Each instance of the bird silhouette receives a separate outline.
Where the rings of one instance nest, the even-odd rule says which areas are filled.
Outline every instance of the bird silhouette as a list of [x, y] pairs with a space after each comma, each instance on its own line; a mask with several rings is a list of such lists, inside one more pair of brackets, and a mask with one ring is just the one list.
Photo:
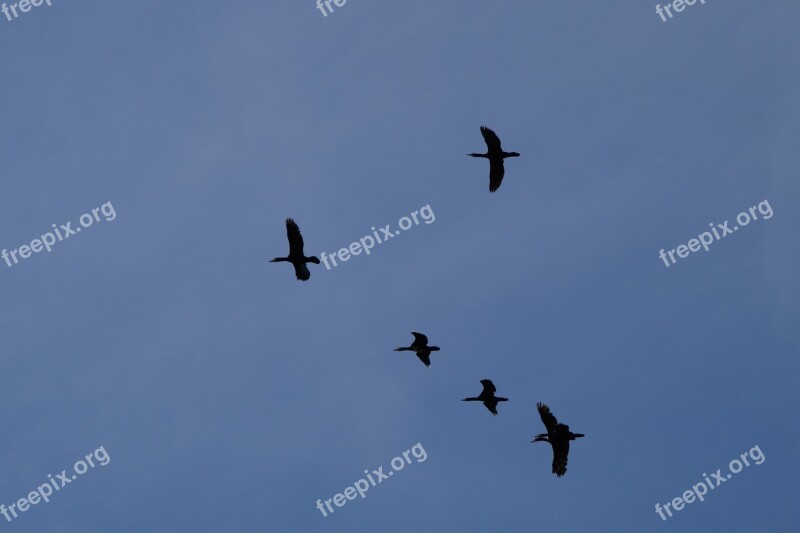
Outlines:
[[565, 476], [569, 450], [569, 441], [586, 436], [583, 434], [576, 434], [571, 432], [568, 425], [560, 424], [552, 413], [547, 405], [539, 402], [537, 408], [541, 418], [547, 430], [547, 433], [536, 435], [532, 442], [548, 442], [552, 445], [553, 453], [552, 472], [559, 477]]
[[465, 398], [461, 401], [481, 401], [493, 415], [497, 415], [497, 406], [498, 402], [508, 401], [508, 398], [497, 397], [495, 396], [496, 388], [492, 381], [488, 379], [484, 379], [480, 381], [483, 386], [483, 390], [479, 396], [470, 398]]
[[466, 154], [473, 157], [480, 157], [489, 159], [490, 165], [490, 181], [489, 188], [490, 192], [495, 192], [501, 185], [504, 175], [504, 159], [510, 157], [518, 157], [521, 155], [516, 152], [506, 152], [502, 150], [501, 141], [494, 131], [487, 127], [481, 125], [480, 129], [487, 146], [487, 153], [483, 154], [473, 153]]
[[428, 346], [428, 339], [426, 335], [416, 332], [411, 332], [415, 339], [413, 343], [408, 347], [403, 347], [395, 348], [394, 351], [414, 351], [419, 359], [428, 367], [430, 366], [430, 358], [431, 352], [438, 351], [441, 349], [436, 346]]
[[290, 249], [288, 257], [276, 257], [269, 262], [290, 262], [294, 267], [296, 276], [298, 280], [307, 281], [310, 277], [310, 272], [306, 265], [308, 262], [320, 264], [320, 260], [315, 256], [308, 257], [304, 256], [304, 242], [299, 228], [292, 218], [286, 218], [287, 235]]

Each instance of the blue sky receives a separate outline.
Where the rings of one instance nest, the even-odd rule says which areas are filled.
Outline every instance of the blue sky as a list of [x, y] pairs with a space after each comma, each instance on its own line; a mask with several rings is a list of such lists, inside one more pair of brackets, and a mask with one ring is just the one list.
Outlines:
[[[311, 2], [53, 2], [10, 22], [1, 17], [0, 247], [13, 250], [109, 201], [118, 215], [10, 268], [0, 263], [2, 337], [0, 503], [9, 505], [102, 445], [111, 459], [0, 528], [22, 532], [375, 531], [791, 531], [797, 524], [798, 338], [800, 67], [799, 6], [789, 1], [708, 0], [663, 23], [650, 2], [350, 1], [325, 18]], [[330, 271], [313, 264], [310, 282], [296, 281], [289, 265], [266, 262], [287, 252], [284, 219], [293, 216], [304, 233], [307, 254], [329, 254], [427, 204], [437, 217]], [[775, 212], [667, 269], [657, 255], [766, 199]], [[419, 442], [429, 455], [325, 518], [315, 506]], [[663, 523], [654, 510], [757, 444], [766, 457]], [[567, 476], [552, 476], [548, 445], [528, 443], [542, 429], [535, 402], [546, 401], [559, 419], [587, 436], [573, 444]], [[518, 151], [497, 194], [488, 193], [488, 164], [464, 155], [484, 148], [479, 125], [495, 128], [507, 149]], [[440, 348], [430, 368], [393, 348], [410, 342], [412, 330], [425, 332]], [[482, 406], [458, 401], [478, 393], [485, 377], [509, 400], [495, 419]]]

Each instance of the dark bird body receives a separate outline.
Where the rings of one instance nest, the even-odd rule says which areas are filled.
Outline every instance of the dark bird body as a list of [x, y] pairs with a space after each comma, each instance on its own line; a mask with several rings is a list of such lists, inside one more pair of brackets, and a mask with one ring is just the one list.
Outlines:
[[428, 338], [423, 334], [416, 332], [411, 332], [415, 339], [413, 343], [408, 347], [400, 347], [393, 350], [396, 351], [414, 351], [419, 359], [427, 366], [430, 367], [430, 358], [431, 352], [440, 350], [440, 348], [436, 346], [428, 346]]
[[540, 402], [536, 405], [541, 418], [547, 430], [547, 434], [540, 434], [536, 436], [532, 442], [538, 442], [542, 441], [551, 443], [553, 451], [552, 473], [556, 474], [558, 478], [565, 475], [569, 450], [569, 442], [578, 438], [584, 437], [586, 435], [572, 433], [568, 425], [560, 424], [550, 410], [548, 406]]
[[462, 401], [481, 401], [492, 414], [497, 415], [497, 406], [498, 402], [508, 401], [508, 398], [497, 397], [495, 396], [496, 388], [492, 381], [488, 379], [484, 379], [480, 381], [484, 388], [480, 395], [476, 397], [462, 399]]
[[308, 262], [320, 264], [320, 260], [316, 256], [306, 257], [304, 254], [304, 242], [299, 228], [292, 218], [286, 219], [287, 235], [289, 242], [290, 249], [288, 257], [280, 257], [270, 260], [270, 262], [290, 262], [293, 266], [298, 280], [307, 281], [310, 277], [310, 272], [306, 264]]
[[489, 188], [490, 192], [495, 192], [501, 185], [504, 175], [504, 159], [510, 157], [518, 157], [521, 155], [516, 152], [507, 152], [503, 151], [500, 140], [493, 130], [482, 125], [480, 129], [487, 146], [487, 151], [485, 154], [471, 153], [467, 155], [474, 157], [480, 157], [489, 159], [490, 165], [490, 183]]

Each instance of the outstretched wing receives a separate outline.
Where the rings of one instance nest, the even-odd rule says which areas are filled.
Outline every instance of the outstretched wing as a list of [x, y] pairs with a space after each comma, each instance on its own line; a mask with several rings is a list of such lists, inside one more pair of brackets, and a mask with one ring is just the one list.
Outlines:
[[419, 352], [416, 353], [416, 354], [420, 360], [424, 363], [426, 367], [430, 367], [430, 362], [429, 353]]
[[487, 127], [481, 126], [480, 130], [487, 146], [489, 153], [497, 151], [502, 151], [501, 146], [501, 142], [499, 138], [494, 131]]
[[[290, 247], [290, 257], [304, 257], [304, 242], [299, 228], [292, 218], [286, 219], [287, 235]], [[297, 278], [300, 278], [299, 273]]]
[[490, 192], [495, 192], [500, 186], [502, 182], [504, 175], [504, 163], [502, 159], [498, 158], [491, 158], [490, 161], [490, 183], [489, 188]]
[[490, 396], [494, 395], [496, 391], [496, 388], [492, 381], [488, 379], [484, 379], [480, 381], [484, 388], [483, 393], [481, 394], [486, 394]]
[[537, 408], [541, 418], [549, 434], [554, 431], [558, 423], [556, 418], [551, 412], [548, 406], [540, 402], [537, 403]]
[[497, 415], [498, 414], [497, 409], [498, 402], [495, 398], [490, 398], [483, 402], [489, 411], [495, 415]]
[[422, 346], [426, 346], [428, 343], [428, 339], [426, 335], [416, 332], [412, 332], [412, 334], [415, 338], [415, 344], [418, 344]]
[[306, 265], [307, 264], [295, 262], [294, 261], [293, 265], [295, 269], [296, 276], [298, 280], [306, 281], [310, 279], [310, 272]]
[[567, 472], [567, 467], [569, 448], [569, 441], [566, 439], [558, 439], [558, 443], [550, 442], [553, 449], [552, 473], [556, 474], [558, 477], [562, 477]]

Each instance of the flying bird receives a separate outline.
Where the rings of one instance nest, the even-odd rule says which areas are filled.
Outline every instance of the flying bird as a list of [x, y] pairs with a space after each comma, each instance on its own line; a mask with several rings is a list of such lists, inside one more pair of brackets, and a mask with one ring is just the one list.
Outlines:
[[428, 346], [428, 339], [426, 335], [416, 332], [412, 332], [414, 339], [413, 343], [408, 347], [400, 347], [393, 350], [396, 351], [414, 351], [419, 359], [428, 367], [430, 366], [430, 358], [431, 352], [438, 351], [441, 349], [437, 346]]
[[310, 278], [310, 272], [306, 264], [308, 262], [320, 264], [320, 260], [316, 256], [304, 257], [304, 242], [299, 228], [292, 218], [286, 218], [287, 234], [290, 248], [288, 257], [276, 257], [269, 262], [290, 262], [294, 267], [297, 279], [299, 280], [306, 281]]
[[553, 451], [552, 473], [556, 474], [558, 478], [565, 475], [569, 450], [569, 441], [586, 436], [583, 434], [576, 434], [571, 432], [568, 425], [560, 424], [552, 413], [547, 405], [539, 402], [537, 408], [541, 418], [547, 430], [547, 434], [540, 434], [536, 436], [532, 442], [538, 442], [542, 441], [551, 443]]
[[492, 381], [488, 379], [484, 379], [480, 381], [483, 386], [483, 390], [479, 396], [470, 398], [465, 398], [461, 401], [481, 401], [492, 414], [497, 415], [497, 406], [498, 402], [508, 401], [508, 398], [497, 397], [495, 396], [496, 388]]
[[473, 153], [466, 154], [473, 157], [481, 157], [489, 159], [490, 167], [490, 181], [489, 188], [490, 192], [495, 192], [501, 185], [504, 175], [504, 159], [510, 157], [518, 157], [521, 155], [516, 152], [506, 152], [501, 149], [501, 141], [494, 131], [487, 127], [481, 125], [480, 129], [487, 146], [487, 153], [483, 154]]

